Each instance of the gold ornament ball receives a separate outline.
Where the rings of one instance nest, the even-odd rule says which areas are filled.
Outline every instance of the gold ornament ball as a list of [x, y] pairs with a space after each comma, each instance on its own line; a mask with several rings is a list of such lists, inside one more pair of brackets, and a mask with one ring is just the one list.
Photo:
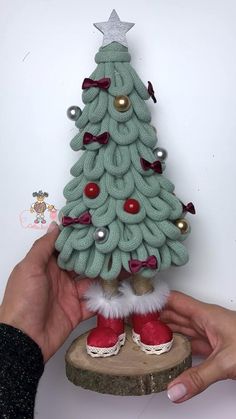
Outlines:
[[189, 224], [186, 219], [179, 219], [175, 221], [175, 225], [180, 229], [181, 233], [182, 234], [186, 234], [189, 230]]
[[115, 109], [119, 112], [126, 112], [130, 108], [131, 104], [130, 100], [128, 96], [120, 95], [121, 96], [116, 96], [114, 100], [114, 105]]

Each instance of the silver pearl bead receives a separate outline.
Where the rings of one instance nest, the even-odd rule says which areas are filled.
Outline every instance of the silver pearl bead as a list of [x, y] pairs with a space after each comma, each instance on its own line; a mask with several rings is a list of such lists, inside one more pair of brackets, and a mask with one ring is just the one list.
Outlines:
[[96, 229], [94, 233], [94, 240], [98, 243], [103, 243], [107, 240], [109, 232], [107, 228], [103, 227], [100, 227]]
[[80, 108], [77, 106], [72, 106], [68, 108], [67, 113], [67, 117], [71, 120], [76, 121], [80, 116], [82, 112]]
[[156, 156], [158, 160], [163, 161], [167, 159], [168, 155], [167, 150], [166, 150], [163, 148], [158, 147], [153, 150], [153, 151]]

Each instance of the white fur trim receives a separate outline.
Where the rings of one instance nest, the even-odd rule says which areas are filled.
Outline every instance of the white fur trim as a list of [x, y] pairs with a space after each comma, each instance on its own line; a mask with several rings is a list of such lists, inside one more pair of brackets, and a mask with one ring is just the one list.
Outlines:
[[90, 311], [97, 312], [101, 314], [106, 318], [122, 318], [128, 316], [130, 313], [130, 307], [128, 304], [127, 298], [124, 294], [119, 292], [116, 296], [110, 296], [104, 292], [99, 282], [95, 282], [86, 292], [85, 297], [87, 300], [87, 306]]
[[143, 314], [159, 311], [164, 307], [167, 301], [169, 294], [169, 287], [165, 282], [158, 280], [153, 279], [153, 284], [154, 290], [145, 294], [140, 296], [135, 294], [131, 285], [129, 282], [122, 282], [120, 290], [126, 297], [126, 304], [130, 307], [130, 312], [134, 313]]

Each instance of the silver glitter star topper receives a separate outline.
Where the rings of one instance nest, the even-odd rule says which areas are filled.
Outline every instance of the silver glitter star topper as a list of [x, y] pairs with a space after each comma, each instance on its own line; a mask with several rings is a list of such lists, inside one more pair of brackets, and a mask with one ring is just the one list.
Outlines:
[[114, 10], [113, 10], [107, 22], [94, 23], [94, 25], [98, 30], [104, 34], [103, 43], [102, 45], [103, 47], [113, 42], [117, 42], [121, 44], [126, 47], [128, 47], [127, 39], [126, 38], [126, 34], [134, 25], [134, 23], [124, 22], [121, 21], [116, 11]]

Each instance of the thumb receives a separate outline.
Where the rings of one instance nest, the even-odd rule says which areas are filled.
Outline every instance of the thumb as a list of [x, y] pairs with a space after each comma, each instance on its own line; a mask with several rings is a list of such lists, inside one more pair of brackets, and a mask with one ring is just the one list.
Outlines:
[[216, 363], [215, 359], [209, 359], [209, 358], [199, 365], [195, 367], [190, 368], [180, 375], [173, 381], [169, 384], [167, 392], [168, 398], [173, 402], [179, 403], [189, 399], [205, 390], [209, 386], [215, 382], [221, 379], [220, 374], [219, 368]]
[[52, 222], [49, 227], [47, 233], [43, 236], [35, 241], [32, 247], [26, 256], [26, 260], [34, 264], [40, 265], [44, 265], [46, 264], [53, 253], [55, 249], [55, 242], [58, 236], [59, 232], [59, 227], [56, 222]]

